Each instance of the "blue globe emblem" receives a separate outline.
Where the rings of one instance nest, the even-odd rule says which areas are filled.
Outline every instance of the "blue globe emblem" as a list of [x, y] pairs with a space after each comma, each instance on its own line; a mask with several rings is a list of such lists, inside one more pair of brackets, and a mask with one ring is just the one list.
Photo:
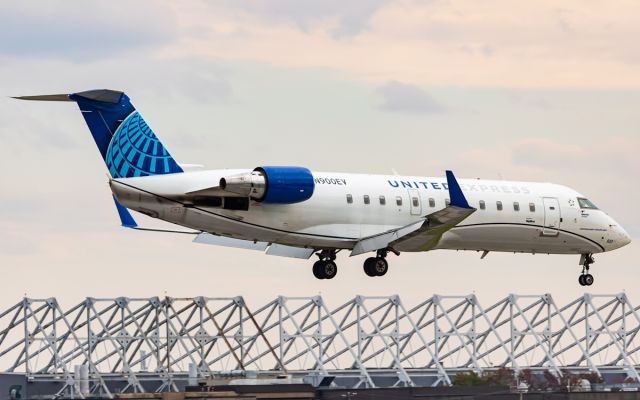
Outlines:
[[112, 177], [118, 178], [145, 176], [183, 172], [137, 111], [133, 111], [120, 125], [113, 136], [109, 145], [106, 156], [106, 163]]

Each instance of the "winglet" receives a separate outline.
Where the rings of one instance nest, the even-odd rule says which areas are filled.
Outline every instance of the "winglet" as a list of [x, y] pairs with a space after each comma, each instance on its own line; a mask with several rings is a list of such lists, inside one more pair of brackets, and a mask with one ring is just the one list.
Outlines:
[[451, 206], [454, 206], [467, 209], [471, 208], [468, 203], [454, 175], [452, 171], [446, 170], [446, 175], [448, 187], [450, 198], [450, 202]]
[[138, 226], [132, 216], [126, 208], [120, 204], [114, 196], [113, 198], [120, 218], [122, 226], [128, 228], [137, 228]]

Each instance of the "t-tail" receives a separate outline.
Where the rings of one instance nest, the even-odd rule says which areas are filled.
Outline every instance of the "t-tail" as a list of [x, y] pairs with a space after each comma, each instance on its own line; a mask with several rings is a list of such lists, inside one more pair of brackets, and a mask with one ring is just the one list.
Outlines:
[[50, 101], [72, 101], [77, 103], [112, 178], [124, 178], [184, 172], [146, 123], [140, 114], [131, 103], [129, 97], [123, 92], [105, 89], [100, 89], [68, 94], [63, 94], [28, 96], [14, 97], [23, 100]]

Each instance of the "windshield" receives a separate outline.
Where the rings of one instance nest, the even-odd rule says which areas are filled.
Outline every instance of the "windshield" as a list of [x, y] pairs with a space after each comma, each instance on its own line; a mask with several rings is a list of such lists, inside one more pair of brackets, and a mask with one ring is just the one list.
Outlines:
[[598, 209], [591, 201], [585, 198], [577, 198], [580, 208], [585, 209]]

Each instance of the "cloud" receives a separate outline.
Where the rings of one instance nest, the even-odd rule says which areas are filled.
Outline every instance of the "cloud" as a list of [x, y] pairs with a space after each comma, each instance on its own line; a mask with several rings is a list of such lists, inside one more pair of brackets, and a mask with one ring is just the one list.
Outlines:
[[3, 2], [0, 8], [0, 56], [27, 56], [72, 59], [76, 61], [90, 61], [104, 58], [127, 51], [142, 50], [170, 42], [175, 37], [176, 21], [169, 9], [160, 2], [131, 2], [121, 6], [114, 6], [113, 2], [104, 0], [96, 2], [58, 0], [42, 3], [20, 2]]
[[386, 111], [412, 113], [413, 114], [434, 114], [441, 113], [446, 109], [427, 92], [418, 86], [396, 81], [390, 81], [375, 90], [382, 99], [381, 109]]
[[377, 10], [385, 4], [388, 0], [354, 0], [345, 2], [341, 0], [233, 0], [224, 4], [228, 7], [237, 8], [275, 23], [291, 23], [304, 32], [310, 32], [314, 26], [328, 20], [336, 21], [328, 32], [335, 38], [354, 36], [368, 29], [370, 20]]
[[227, 59], [255, 60], [286, 67], [329, 68], [349, 73], [353, 79], [375, 81], [377, 85], [391, 79], [425, 85], [445, 85], [526, 88], [640, 88], [639, 62], [640, 52], [633, 39], [640, 35], [640, 12], [636, 2], [625, 0], [618, 4], [600, 3], [587, 6], [577, 0], [565, 1], [561, 10], [549, 0], [515, 6], [506, 0], [490, 0], [486, 2], [419, 2], [410, 0], [380, 1], [242, 0], [201, 3], [189, 2], [174, 6], [179, 16], [182, 37], [165, 52], [174, 55], [199, 55]]

